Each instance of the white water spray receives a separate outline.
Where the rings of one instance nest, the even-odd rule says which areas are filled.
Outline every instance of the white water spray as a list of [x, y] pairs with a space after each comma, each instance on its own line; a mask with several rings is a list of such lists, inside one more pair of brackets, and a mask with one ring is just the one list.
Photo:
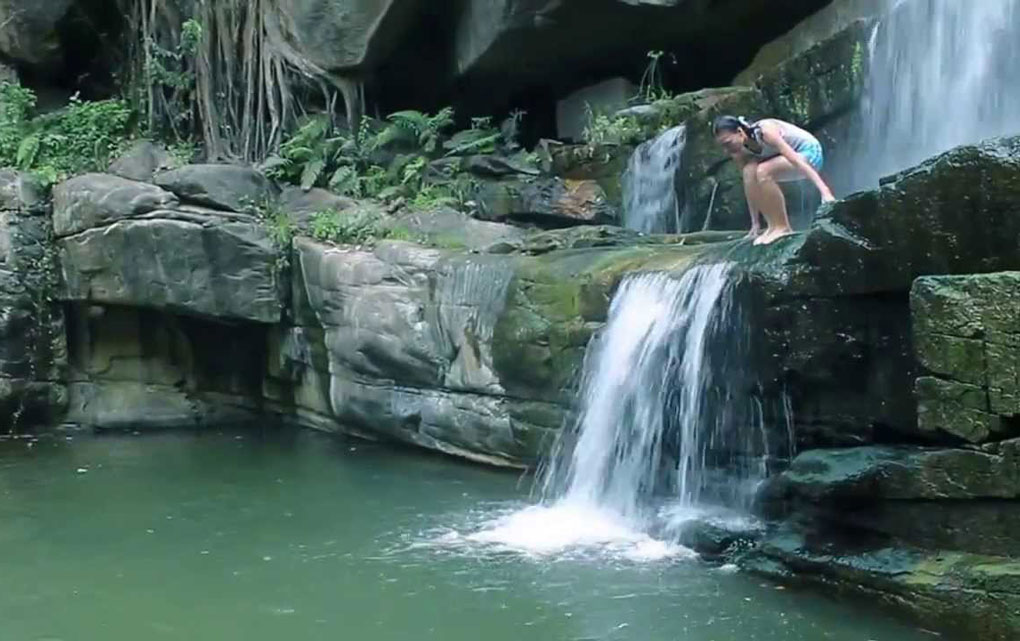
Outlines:
[[1020, 134], [1020, 72], [1016, 62], [1020, 59], [1020, 0], [902, 0], [880, 21], [871, 43], [868, 97], [862, 109], [856, 133], [850, 141], [853, 146], [850, 188], [873, 188], [882, 176], [910, 167], [933, 155], [961, 145], [1000, 135]]
[[681, 125], [668, 130], [657, 137], [638, 146], [630, 158], [627, 169], [623, 177], [624, 224], [626, 228], [645, 233], [665, 233], [678, 230], [680, 207], [676, 189], [676, 178], [686, 144], [686, 125]]
[[671, 422], [676, 421], [681, 445], [678, 457], [677, 492], [682, 502], [695, 501], [694, 478], [700, 471], [702, 436], [699, 423], [707, 396], [707, 342], [712, 329], [720, 322], [721, 301], [727, 298], [729, 265], [719, 264], [693, 268], [677, 279], [665, 274], [637, 275], [626, 280], [613, 300], [606, 330], [589, 349], [582, 386], [581, 412], [574, 432], [577, 440], [570, 455], [554, 462], [545, 479], [545, 495], [567, 504], [599, 506], [637, 523], [643, 519], [643, 501], [656, 486], [662, 469], [664, 436]]

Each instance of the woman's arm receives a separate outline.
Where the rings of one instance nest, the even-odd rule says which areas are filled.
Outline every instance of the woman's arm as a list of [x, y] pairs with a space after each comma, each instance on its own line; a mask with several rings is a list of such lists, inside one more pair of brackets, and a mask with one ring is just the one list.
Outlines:
[[770, 125], [762, 125], [762, 137], [764, 141], [778, 150], [780, 154], [809, 178], [815, 185], [821, 194], [823, 203], [836, 200], [832, 191], [813, 167], [783, 139], [779, 132]]

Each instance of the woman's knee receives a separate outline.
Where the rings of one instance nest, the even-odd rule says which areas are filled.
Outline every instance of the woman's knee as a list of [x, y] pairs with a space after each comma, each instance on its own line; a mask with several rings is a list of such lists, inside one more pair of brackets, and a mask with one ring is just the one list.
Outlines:
[[755, 168], [755, 174], [754, 179], [759, 183], [774, 180], [773, 168], [769, 165], [764, 163], [758, 163]]
[[754, 184], [759, 181], [758, 174], [760, 168], [760, 164], [756, 162], [748, 162], [741, 168], [744, 182], [746, 184]]

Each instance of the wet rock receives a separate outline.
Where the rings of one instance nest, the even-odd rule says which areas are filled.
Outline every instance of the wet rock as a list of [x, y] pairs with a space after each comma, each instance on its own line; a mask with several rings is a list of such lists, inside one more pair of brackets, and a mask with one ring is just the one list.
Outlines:
[[918, 428], [927, 432], [944, 432], [968, 441], [978, 443], [1020, 431], [1016, 418], [1020, 413], [1020, 272], [1001, 272], [992, 274], [919, 278], [914, 283], [911, 294], [916, 352], [919, 360], [931, 375], [918, 378], [915, 387], [919, 402]]
[[234, 212], [246, 212], [276, 198], [275, 188], [263, 174], [251, 168], [233, 165], [206, 164], [208, 165], [189, 165], [170, 171], [158, 174], [155, 178], [156, 184], [178, 196], [184, 202]]
[[543, 226], [564, 226], [574, 224], [602, 224], [614, 222], [618, 217], [618, 212], [613, 208], [601, 187], [594, 181], [580, 181], [551, 178], [533, 178], [535, 179], [492, 182], [484, 182], [479, 186], [474, 199], [478, 204], [478, 215], [482, 220], [528, 222]]
[[56, 186], [53, 192], [53, 218], [54, 232], [59, 238], [125, 219], [133, 218], [156, 211], [173, 208], [179, 203], [175, 195], [156, 186], [106, 174], [87, 174], [70, 179]]
[[986, 446], [982, 449], [937, 449], [875, 446], [824, 450], [810, 450], [797, 456], [788, 470], [770, 481], [761, 498], [766, 502], [800, 502], [823, 503], [829, 506], [903, 500], [929, 500], [1020, 499], [1020, 439]]
[[[1015, 269], [1020, 265], [1020, 247], [1011, 240], [1020, 234], [1020, 221], [1010, 214], [1020, 202], [1020, 137], [1006, 137], [956, 148], [887, 179], [878, 190], [859, 193], [824, 208], [818, 221], [798, 243], [787, 244], [790, 267], [801, 267], [793, 283], [803, 294], [824, 292], [829, 296], [898, 291], [908, 292], [914, 279], [922, 275], [979, 273]], [[976, 216], [983, 222], [979, 225], [973, 224]]]
[[899, 547], [827, 544], [814, 541], [792, 530], [782, 530], [775, 533], [740, 561], [743, 568], [785, 583], [797, 583], [852, 594], [864, 593], [901, 612], [908, 611], [920, 624], [982, 639], [1001, 641], [1015, 639], [1020, 631], [1020, 565], [1013, 558], [944, 551], [930, 551]]

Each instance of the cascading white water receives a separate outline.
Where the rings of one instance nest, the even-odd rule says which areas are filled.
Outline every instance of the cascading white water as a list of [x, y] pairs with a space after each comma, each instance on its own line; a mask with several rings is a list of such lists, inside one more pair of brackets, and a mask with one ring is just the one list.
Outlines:
[[900, 0], [878, 25], [871, 42], [868, 96], [851, 140], [852, 156], [848, 186], [853, 189], [874, 187], [880, 177], [910, 167], [931, 156], [961, 144], [971, 143], [993, 136], [1020, 133], [1020, 73], [1016, 64], [1020, 57], [1020, 0]]
[[661, 469], [665, 433], [672, 419], [677, 421], [681, 446], [678, 458], [677, 490], [681, 501], [694, 502], [695, 477], [703, 464], [701, 422], [703, 403], [709, 398], [705, 386], [710, 381], [706, 367], [708, 338], [714, 326], [721, 321], [721, 302], [728, 296], [728, 264], [693, 267], [678, 279], [664, 274], [636, 275], [623, 282], [611, 305], [608, 326], [590, 348], [582, 384], [583, 393], [572, 452], [553, 464], [545, 480], [545, 496], [567, 503], [602, 507], [635, 522], [642, 518], [642, 500], [656, 486]]
[[696, 265], [680, 275], [662, 273], [638, 274], [624, 279], [613, 299], [606, 328], [589, 344], [584, 364], [579, 413], [574, 425], [561, 434], [542, 479], [542, 504], [511, 514], [468, 538], [530, 552], [552, 552], [593, 545], [646, 559], [672, 555], [683, 548], [650, 537], [649, 531], [672, 533], [708, 499], [736, 507], [751, 494], [754, 482], [764, 477], [769, 436], [762, 404], [749, 391], [745, 377], [747, 329], [733, 303], [732, 264]]
[[569, 548], [595, 546], [644, 559], [673, 555], [684, 548], [650, 537], [653, 530], [673, 535], [706, 503], [720, 502], [730, 507], [744, 508], [756, 482], [766, 475], [770, 436], [764, 404], [751, 393], [747, 378], [747, 327], [733, 302], [735, 286], [731, 263], [696, 265], [680, 275], [663, 273], [637, 274], [624, 279], [611, 303], [607, 325], [588, 346], [581, 383], [580, 409], [575, 424], [561, 434], [542, 479], [542, 504], [518, 511], [469, 536], [469, 540], [535, 553], [557, 552]]
[[630, 158], [627, 169], [623, 177], [624, 226], [635, 231], [646, 233], [664, 233], [676, 230], [679, 223], [679, 202], [676, 190], [676, 177], [686, 144], [686, 126], [682, 124], [666, 131], [657, 137], [638, 146]]

